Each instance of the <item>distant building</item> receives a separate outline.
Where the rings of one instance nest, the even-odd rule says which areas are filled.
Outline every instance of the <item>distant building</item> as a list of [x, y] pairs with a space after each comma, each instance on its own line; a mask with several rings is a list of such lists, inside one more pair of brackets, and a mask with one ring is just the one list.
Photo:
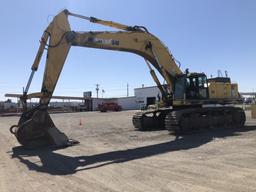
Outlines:
[[153, 105], [154, 104], [158, 101], [161, 96], [161, 94], [157, 86], [152, 86], [148, 87], [136, 88], [134, 90], [134, 95], [136, 95], [131, 97], [111, 98], [103, 98], [95, 99], [97, 98], [92, 98], [92, 102], [93, 110], [97, 110], [98, 105], [103, 103], [106, 102], [114, 102], [118, 104], [122, 107], [123, 110], [130, 110], [141, 109], [149, 105]]
[[137, 104], [138, 102], [139, 108], [147, 107], [146, 106], [154, 104], [158, 101], [161, 96], [161, 92], [159, 90], [157, 86], [151, 86], [149, 87], [136, 88], [135, 87], [134, 92], [136, 99]]

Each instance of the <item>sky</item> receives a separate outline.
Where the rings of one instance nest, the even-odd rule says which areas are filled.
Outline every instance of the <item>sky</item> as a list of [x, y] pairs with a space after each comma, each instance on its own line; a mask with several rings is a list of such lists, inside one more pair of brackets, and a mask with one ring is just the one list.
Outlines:
[[[26, 84], [30, 74], [30, 69], [38, 49], [40, 38], [44, 30], [55, 15], [63, 9], [67, 9], [71, 12], [87, 16], [93, 16], [101, 19], [114, 21], [128, 25], [142, 25], [164, 42], [177, 60], [181, 61], [181, 70], [189, 68], [191, 72], [204, 72], [209, 76], [217, 76], [217, 71], [221, 70], [224, 75], [225, 69], [233, 81], [239, 83], [239, 91], [256, 91], [256, 1], [252, 0], [133, 0], [126, 1], [114, 0], [101, 0], [22, 0], [0, 0], [1, 4], [0, 21], [1, 26], [0, 35], [0, 64], [1, 68], [0, 83], [0, 100], [6, 100], [4, 93], [22, 93], [22, 89]], [[96, 84], [100, 85], [99, 97], [115, 97], [126, 96], [127, 84], [129, 84], [129, 94], [133, 96], [133, 89], [138, 87], [155, 85], [151, 77], [148, 69], [142, 57], [129, 53], [78, 47], [72, 47], [70, 51], [55, 90], [54, 95], [82, 96], [84, 91], [91, 91], [96, 97]], [[115, 31], [115, 29], [94, 24], [75, 18], [69, 18], [72, 30], [77, 31]], [[45, 54], [31, 85], [30, 92], [37, 92], [41, 89], [45, 58]], [[102, 95], [102, 88], [106, 92]]]

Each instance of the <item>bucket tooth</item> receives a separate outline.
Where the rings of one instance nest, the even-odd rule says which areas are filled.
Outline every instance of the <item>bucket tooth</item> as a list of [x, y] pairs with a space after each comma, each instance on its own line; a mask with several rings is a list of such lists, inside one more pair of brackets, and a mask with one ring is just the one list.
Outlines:
[[17, 126], [12, 126], [10, 130], [13, 134], [14, 133], [17, 139], [20, 144], [27, 148], [34, 148], [50, 146], [61, 147], [66, 147], [78, 143], [78, 141], [72, 140], [71, 140], [62, 132], [55, 126], [51, 118], [46, 109], [38, 109], [31, 113], [23, 114], [22, 115]]

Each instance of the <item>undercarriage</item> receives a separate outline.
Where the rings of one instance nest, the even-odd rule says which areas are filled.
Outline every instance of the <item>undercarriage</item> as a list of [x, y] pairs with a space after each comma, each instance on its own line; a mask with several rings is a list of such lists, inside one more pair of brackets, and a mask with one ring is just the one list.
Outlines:
[[212, 128], [216, 128], [243, 127], [246, 119], [244, 111], [240, 107], [222, 106], [213, 107], [198, 107], [175, 109], [166, 108], [164, 109], [141, 112], [136, 113], [133, 117], [133, 124], [135, 128], [141, 131], [145, 131], [155, 129], [167, 129], [171, 133], [178, 135], [187, 134], [201, 130]]

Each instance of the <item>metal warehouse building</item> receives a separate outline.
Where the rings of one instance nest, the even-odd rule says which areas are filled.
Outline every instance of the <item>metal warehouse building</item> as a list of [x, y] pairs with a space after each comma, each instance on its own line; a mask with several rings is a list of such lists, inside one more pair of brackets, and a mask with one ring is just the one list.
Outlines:
[[161, 96], [161, 94], [157, 86], [151, 86], [149, 87], [136, 88], [135, 87], [134, 92], [136, 99], [137, 105], [140, 107], [138, 108], [142, 108], [146, 106], [154, 104], [158, 101]]

